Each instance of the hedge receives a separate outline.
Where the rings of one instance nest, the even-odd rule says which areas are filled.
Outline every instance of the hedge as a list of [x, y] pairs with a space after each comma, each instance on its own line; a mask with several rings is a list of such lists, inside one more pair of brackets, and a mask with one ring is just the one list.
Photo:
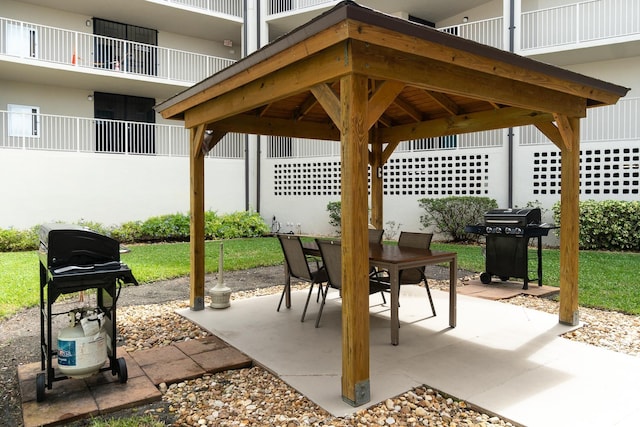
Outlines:
[[[138, 221], [126, 222], [118, 226], [106, 227], [99, 223], [82, 220], [75, 222], [75, 224], [82, 225], [102, 234], [108, 235], [122, 243], [174, 241], [189, 241], [190, 235], [190, 214], [177, 213], [152, 217], [144, 221]], [[205, 239], [225, 239], [245, 237], [257, 237], [268, 233], [269, 228], [257, 212], [245, 211], [219, 215], [214, 211], [206, 211], [205, 216]], [[38, 231], [40, 226], [36, 226], [29, 230], [0, 229], [0, 252], [36, 250], [39, 244]]]
[[[640, 201], [621, 201], [609, 200], [601, 201], [587, 200], [579, 202], [579, 248], [587, 250], [633, 251], [640, 251]], [[553, 205], [554, 222], [561, 227], [560, 202]]]

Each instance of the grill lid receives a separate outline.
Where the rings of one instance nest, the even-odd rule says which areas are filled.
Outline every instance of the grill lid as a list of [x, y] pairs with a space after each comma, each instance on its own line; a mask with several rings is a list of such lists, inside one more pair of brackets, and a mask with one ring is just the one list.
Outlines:
[[69, 266], [91, 266], [120, 261], [119, 242], [109, 237], [77, 225], [53, 223], [42, 225], [39, 230], [40, 246], [40, 259], [45, 266], [51, 269]]
[[537, 208], [513, 209], [510, 208], [506, 209], [493, 209], [485, 213], [484, 218], [486, 224], [499, 225], [497, 224], [508, 225], [515, 225], [523, 227], [534, 225], [539, 225], [541, 222], [541, 210]]

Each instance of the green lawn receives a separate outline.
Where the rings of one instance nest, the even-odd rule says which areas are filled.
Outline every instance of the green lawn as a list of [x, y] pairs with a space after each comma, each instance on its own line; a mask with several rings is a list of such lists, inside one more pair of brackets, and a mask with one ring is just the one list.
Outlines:
[[[579, 305], [595, 307], [640, 315], [640, 254], [587, 251], [582, 251], [580, 256], [579, 285]], [[36, 251], [13, 253], [0, 253], [0, 319], [9, 316], [23, 308], [37, 305], [39, 300], [39, 263]], [[143, 283], [189, 275], [189, 243], [172, 243], [171, 244], [133, 245], [130, 253], [122, 254], [122, 260], [129, 265], [139, 282]], [[272, 238], [224, 240], [225, 270], [238, 270], [261, 266], [276, 265], [284, 261], [277, 239]], [[484, 268], [484, 260], [480, 246], [458, 245], [433, 242], [432, 249], [458, 252], [458, 263], [460, 268], [481, 272]], [[559, 286], [559, 250], [545, 249], [543, 255], [543, 281], [545, 285]], [[206, 272], [217, 272], [220, 241], [206, 242]], [[535, 270], [536, 253], [532, 250], [530, 256], [530, 272]]]

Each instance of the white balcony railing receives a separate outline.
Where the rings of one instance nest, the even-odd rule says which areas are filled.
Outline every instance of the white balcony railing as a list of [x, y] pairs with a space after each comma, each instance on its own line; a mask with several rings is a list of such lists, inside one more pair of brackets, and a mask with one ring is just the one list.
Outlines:
[[470, 22], [453, 26], [438, 28], [438, 30], [462, 37], [466, 39], [501, 49], [504, 49], [503, 34], [503, 21], [502, 17], [498, 17], [479, 21]]
[[287, 12], [293, 11], [319, 5], [330, 3], [334, 3], [336, 0], [269, 0], [268, 5], [268, 14], [270, 15]]
[[232, 64], [234, 60], [112, 38], [2, 18], [0, 18], [0, 55], [5, 55], [83, 68], [89, 70], [105, 70], [110, 72], [137, 75], [158, 78], [164, 80], [185, 83], [195, 83]]
[[[76, 117], [6, 111], [0, 111], [0, 148], [10, 149], [64, 151], [95, 153], [128, 154], [178, 157], [189, 156], [189, 131], [182, 126]], [[228, 134], [210, 151], [209, 156], [219, 158], [239, 159], [244, 157], [244, 138], [242, 134]]]
[[155, 0], [162, 2], [178, 6], [201, 10], [208, 13], [223, 14], [234, 16], [240, 18], [244, 17], [243, 0]]
[[521, 19], [522, 38], [521, 45], [522, 50], [546, 48], [574, 44], [592, 42], [598, 40], [635, 35], [640, 34], [640, 0], [592, 0], [551, 8], [532, 11], [523, 13]]
[[[581, 121], [581, 143], [624, 141], [640, 141], [640, 124], [638, 120], [640, 116], [640, 98], [622, 98], [615, 105], [607, 106], [588, 110], [587, 118]], [[520, 143], [522, 145], [551, 144], [549, 140], [533, 126], [527, 126], [522, 128]]]

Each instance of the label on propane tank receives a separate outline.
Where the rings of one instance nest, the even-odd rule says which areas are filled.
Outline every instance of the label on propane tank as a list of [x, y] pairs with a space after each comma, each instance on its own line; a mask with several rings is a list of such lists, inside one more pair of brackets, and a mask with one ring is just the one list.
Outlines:
[[76, 366], [76, 341], [68, 341], [58, 340], [58, 356], [57, 360], [59, 365], [70, 366]]
[[69, 367], [76, 367], [80, 368], [94, 365], [104, 363], [106, 356], [106, 341], [104, 336], [104, 332], [92, 337], [84, 337], [71, 340], [58, 340], [58, 365]]

